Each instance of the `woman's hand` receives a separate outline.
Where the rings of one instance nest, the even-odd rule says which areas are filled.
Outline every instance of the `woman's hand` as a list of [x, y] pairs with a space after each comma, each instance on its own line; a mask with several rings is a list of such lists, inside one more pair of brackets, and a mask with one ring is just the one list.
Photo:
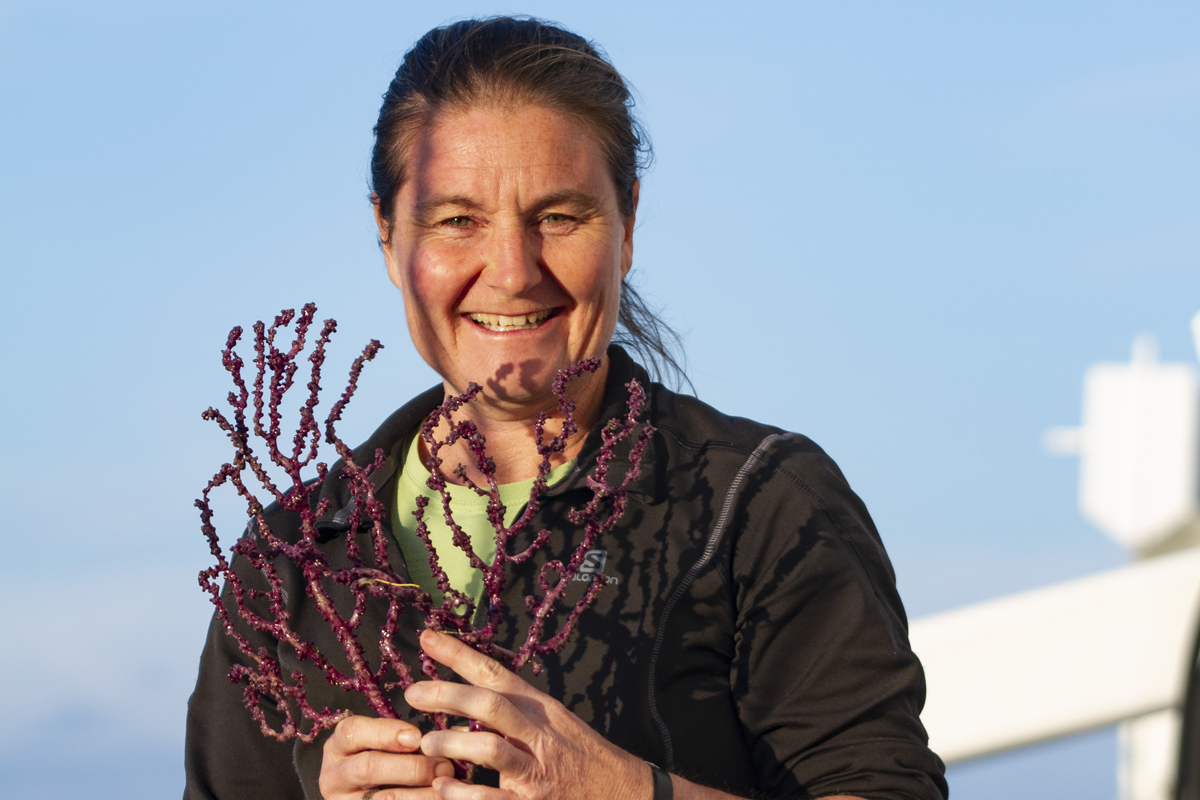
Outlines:
[[341, 721], [324, 745], [319, 785], [324, 800], [360, 800], [367, 791], [379, 787], [407, 787], [374, 792], [374, 800], [432, 800], [438, 796], [431, 786], [437, 776], [453, 775], [454, 768], [447, 760], [418, 753], [422, 734], [416, 726], [400, 720], [352, 716]]
[[406, 699], [415, 709], [477, 719], [488, 731], [475, 732], [451, 730], [426, 733], [421, 742], [421, 750], [430, 757], [462, 759], [500, 772], [500, 789], [463, 783], [451, 777], [435, 778], [432, 789], [440, 800], [577, 800], [620, 797], [629, 800], [650, 800], [653, 794], [651, 769], [645, 762], [609, 743], [553, 698], [541, 693], [499, 663], [448, 635], [425, 631], [420, 640], [425, 652], [469, 682], [421, 681], [406, 690]]

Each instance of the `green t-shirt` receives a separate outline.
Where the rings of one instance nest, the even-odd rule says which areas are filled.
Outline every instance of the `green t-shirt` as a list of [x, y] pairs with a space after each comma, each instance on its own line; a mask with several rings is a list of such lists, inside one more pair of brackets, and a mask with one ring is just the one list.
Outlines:
[[[404, 465], [397, 483], [396, 501], [393, 505], [392, 528], [406, 563], [411, 581], [430, 593], [435, 603], [442, 603], [443, 596], [436, 586], [429, 564], [428, 551], [416, 532], [416, 497], [423, 496], [430, 498], [423, 516], [440, 565], [446, 573], [452, 587], [470, 596], [478, 603], [483, 595], [482, 574], [471, 566], [466, 554], [453, 543], [452, 532], [446, 523], [440, 495], [426, 485], [430, 472], [419, 455], [418, 436], [414, 435], [406, 445]], [[470, 537], [472, 548], [485, 563], [491, 564], [495, 555], [495, 531], [487, 517], [487, 498], [479, 496], [473, 489], [447, 482], [453, 518], [461, 529]], [[524, 509], [534, 482], [533, 478], [498, 486], [500, 497], [505, 506], [504, 525], [510, 527]], [[551, 486], [565, 478], [575, 465], [573, 460], [552, 470], [547, 485]]]

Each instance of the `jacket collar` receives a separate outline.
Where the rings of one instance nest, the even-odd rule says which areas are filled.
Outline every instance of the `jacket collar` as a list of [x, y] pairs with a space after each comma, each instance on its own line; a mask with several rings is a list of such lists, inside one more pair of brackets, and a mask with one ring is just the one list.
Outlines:
[[[546, 491], [545, 496], [551, 497], [587, 487], [586, 479], [595, 469], [602, 443], [601, 429], [608, 420], [626, 414], [629, 394], [626, 384], [635, 378], [646, 389], [648, 407], [641, 415], [643, 420], [654, 419], [654, 393], [647, 372], [618, 345], [610, 345], [608, 350], [609, 364], [601, 411], [580, 452], [575, 467], [565, 479]], [[406, 438], [444, 399], [444, 388], [439, 384], [422, 393], [396, 411], [364, 442], [354, 450], [354, 461], [361, 466], [371, 463], [378, 448], [383, 450], [386, 460], [369, 478], [384, 506], [391, 506], [389, 487], [403, 463], [402, 446]], [[339, 460], [332, 466], [320, 492], [320, 500], [328, 500], [328, 510], [315, 523], [325, 539], [347, 529], [352, 509], [349, 482], [342, 479], [343, 462]], [[654, 495], [656, 480], [654, 441], [652, 437], [643, 451], [640, 474], [626, 489], [631, 493]], [[632, 442], [627, 439], [617, 443], [611, 463], [612, 481], [620, 481], [629, 467], [629, 454]]]
[[[354, 449], [354, 462], [362, 467], [373, 461], [377, 450], [382, 449], [386, 460], [370, 477], [378, 498], [387, 508], [391, 505], [386, 488], [399, 469], [403, 456], [400, 451], [408, 433], [421, 424], [431, 411], [444, 401], [444, 387], [440, 384], [425, 391], [391, 414], [367, 440]], [[322, 533], [323, 540], [336, 533], [347, 529], [352, 511], [350, 483], [343, 479], [343, 462], [340, 458], [331, 468], [321, 488], [320, 501], [328, 500], [328, 510], [316, 520], [315, 525]]]
[[[575, 468], [563, 481], [547, 490], [544, 496], [553, 497], [574, 490], [587, 487], [587, 478], [595, 469], [602, 444], [602, 429], [607, 420], [625, 416], [630, 393], [626, 385], [635, 378], [646, 391], [646, 405], [640, 416], [643, 422], [654, 419], [655, 392], [646, 371], [629, 357], [623, 348], [617, 345], [608, 347], [609, 366], [601, 410], [578, 456]], [[655, 464], [654, 441], [653, 436], [647, 443], [642, 455], [639, 475], [626, 489], [633, 494], [655, 495]], [[614, 456], [610, 464], [610, 478], [613, 483], [621, 481], [630, 465], [629, 455], [633, 442], [631, 437], [620, 441], [614, 449]]]

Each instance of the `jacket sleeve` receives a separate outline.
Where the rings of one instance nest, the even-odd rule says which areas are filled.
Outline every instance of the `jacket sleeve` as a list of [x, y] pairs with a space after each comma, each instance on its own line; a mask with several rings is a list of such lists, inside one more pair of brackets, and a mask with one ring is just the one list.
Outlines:
[[[200, 661], [196, 687], [188, 702], [185, 750], [185, 800], [303, 800], [305, 795], [293, 764], [293, 744], [266, 737], [243, 703], [243, 684], [232, 683], [228, 674], [233, 664], [247, 662], [215, 612]], [[238, 628], [256, 648], [262, 646], [275, 653], [278, 645], [274, 638], [251, 630], [237, 619]], [[232, 618], [237, 620], [233, 600], [226, 586], [221, 597]], [[273, 709], [263, 708], [272, 727], [279, 730], [283, 718], [273, 718]], [[233, 567], [240, 568], [239, 559], [235, 558]]]
[[771, 489], [750, 498], [747, 519], [755, 521], [740, 534], [734, 553], [733, 574], [737, 604], [737, 642], [731, 683], [762, 788], [773, 796], [817, 798], [845, 793], [875, 800], [940, 800], [948, 796], [942, 761], [927, 747], [927, 737], [919, 718], [925, 695], [923, 670], [907, 641], [907, 625], [888, 558], [866, 509], [829, 458], [804, 437], [795, 437], [762, 466], [770, 472]]

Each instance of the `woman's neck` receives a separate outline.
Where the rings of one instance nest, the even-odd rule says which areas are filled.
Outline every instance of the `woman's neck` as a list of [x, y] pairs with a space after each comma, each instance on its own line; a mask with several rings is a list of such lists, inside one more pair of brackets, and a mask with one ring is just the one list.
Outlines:
[[[518, 408], [495, 406], [482, 394], [456, 411], [455, 420], [470, 419], [486, 439], [486, 453], [494, 461], [496, 468], [495, 480], [499, 484], [511, 483], [536, 477], [542, 459], [536, 448], [535, 426], [538, 414], [544, 410], [550, 415], [543, 434], [545, 444], [560, 432], [564, 417], [557, 407], [557, 400], [552, 398], [546, 403]], [[557, 467], [576, 458], [600, 412], [609, 361], [605, 358], [600, 368], [593, 373], [584, 373], [568, 385], [567, 394], [577, 404], [573, 414], [576, 430], [569, 438], [563, 451], [552, 456], [550, 466]], [[486, 485], [486, 479], [478, 469], [475, 458], [464, 441], [460, 440], [453, 445], [440, 449], [441, 469], [448, 481], [461, 483], [454, 473], [459, 464], [465, 466], [467, 476], [478, 485]], [[444, 421], [433, 431], [436, 439], [444, 439], [449, 431]], [[422, 460], [429, 458], [428, 445], [422, 440], [419, 444]], [[447, 397], [456, 393], [452, 387], [446, 386]]]

